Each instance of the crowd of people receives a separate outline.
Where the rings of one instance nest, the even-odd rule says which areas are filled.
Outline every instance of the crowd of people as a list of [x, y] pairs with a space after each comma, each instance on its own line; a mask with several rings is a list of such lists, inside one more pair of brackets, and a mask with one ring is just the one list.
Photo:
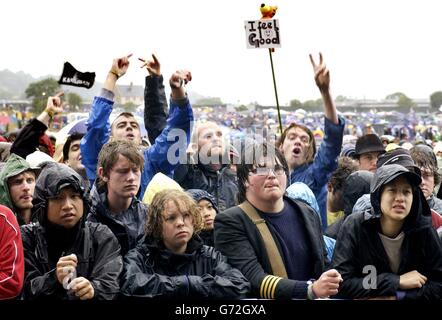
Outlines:
[[330, 74], [320, 53], [318, 62], [310, 55], [315, 81], [323, 100], [324, 130], [319, 144], [314, 132], [302, 123], [291, 123], [278, 135], [246, 137], [234, 142], [227, 138], [219, 123], [195, 118], [185, 87], [192, 79], [191, 71], [178, 70], [169, 77], [171, 95], [167, 100], [159, 59], [152, 54], [152, 59], [139, 59], [147, 72], [144, 96], [144, 124], [150, 144], [143, 143], [139, 124], [132, 113], [122, 112], [110, 123], [117, 83], [127, 72], [132, 55], [114, 59], [99, 94], [92, 103], [85, 134], [73, 132], [66, 140], [61, 161], [54, 160], [54, 148], [45, 133], [53, 116], [63, 113], [62, 92], [48, 98], [46, 109], [22, 128], [13, 142], [2, 146], [0, 172], [0, 299], [45, 300], [99, 300], [165, 298], [232, 299], [353, 299], [442, 300], [442, 190], [440, 186], [440, 167], [442, 152], [425, 142], [401, 141], [396, 143], [374, 133], [367, 133], [343, 142], [347, 120], [338, 113], [330, 91]]

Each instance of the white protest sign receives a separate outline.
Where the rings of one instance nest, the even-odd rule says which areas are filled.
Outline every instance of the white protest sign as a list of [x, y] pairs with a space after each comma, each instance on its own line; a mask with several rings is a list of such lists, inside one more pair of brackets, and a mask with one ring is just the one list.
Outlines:
[[277, 19], [265, 19], [261, 20], [251, 20], [245, 21], [246, 38], [247, 48], [277, 48], [281, 47], [280, 43], [279, 22]]

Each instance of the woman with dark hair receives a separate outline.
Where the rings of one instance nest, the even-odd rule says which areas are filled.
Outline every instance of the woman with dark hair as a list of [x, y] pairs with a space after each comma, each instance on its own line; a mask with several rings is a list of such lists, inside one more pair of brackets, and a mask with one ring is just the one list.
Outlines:
[[215, 199], [211, 194], [204, 190], [198, 189], [190, 189], [186, 191], [196, 202], [203, 221], [203, 227], [199, 235], [205, 245], [214, 247], [214, 223], [215, 217], [219, 211], [218, 210]]
[[442, 299], [442, 244], [431, 224], [431, 213], [428, 204], [419, 187], [421, 180], [420, 176], [400, 165], [392, 164], [378, 168], [371, 185], [371, 209], [364, 212], [353, 213], [344, 221], [336, 243], [332, 264], [341, 274], [344, 280], [340, 287], [338, 297], [354, 299], [376, 298], [389, 299], [425, 299], [438, 300]]
[[224, 256], [212, 247], [203, 245], [201, 239], [196, 235], [203, 227], [201, 215], [194, 200], [184, 191], [167, 189], [159, 192], [155, 195], [149, 208], [146, 226], [146, 234], [135, 249], [130, 250], [124, 259], [124, 265], [121, 290], [125, 296], [148, 298], [157, 297], [177, 297], [231, 299], [245, 298], [250, 289], [250, 285], [240, 271], [231, 267]]
[[85, 221], [89, 206], [87, 201], [88, 193], [84, 186], [82, 177], [66, 165], [57, 163], [49, 163], [43, 169], [36, 183], [34, 199], [33, 215], [39, 222], [22, 226], [22, 232], [25, 261], [25, 282], [23, 295], [25, 299], [58, 299], [65, 300], [112, 299], [116, 297], [119, 292], [119, 278], [122, 268], [122, 258], [120, 254], [120, 247], [116, 238], [107, 226]]

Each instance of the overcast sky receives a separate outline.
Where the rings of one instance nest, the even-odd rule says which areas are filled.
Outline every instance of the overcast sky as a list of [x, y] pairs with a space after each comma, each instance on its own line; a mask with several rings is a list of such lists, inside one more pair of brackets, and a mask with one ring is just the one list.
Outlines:
[[[166, 80], [175, 69], [188, 69], [194, 74], [189, 89], [208, 96], [221, 97], [224, 102], [274, 104], [275, 100], [269, 58], [267, 49], [246, 49], [244, 20], [257, 20], [261, 17], [259, 9], [261, 0], [222, 0], [217, 1], [199, 0], [108, 0], [104, 1], [90, 0], [1, 0], [0, 5], [1, 18], [0, 23], [0, 70], [24, 71], [36, 77], [48, 74], [60, 75], [64, 61], [70, 61], [79, 71], [96, 71], [98, 81], [103, 81], [114, 57], [132, 53], [131, 67], [120, 83], [144, 84], [145, 69], [141, 69], [137, 57], [147, 57], [153, 52], [158, 55]], [[348, 97], [380, 99], [398, 90], [413, 98], [428, 98], [431, 93], [442, 89], [442, 37], [441, 0], [296, 0], [274, 0], [265, 3], [278, 6], [276, 17], [280, 24], [281, 46], [273, 55], [280, 104], [284, 105], [294, 98], [302, 101], [319, 97], [308, 55], [322, 51], [331, 73], [332, 96], [343, 95]]]

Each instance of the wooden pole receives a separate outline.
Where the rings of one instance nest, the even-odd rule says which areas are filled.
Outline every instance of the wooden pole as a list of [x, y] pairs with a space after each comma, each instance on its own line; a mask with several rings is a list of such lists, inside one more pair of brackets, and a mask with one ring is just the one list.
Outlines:
[[279, 125], [280, 133], [281, 135], [283, 131], [282, 127], [282, 123], [281, 119], [279, 103], [277, 89], [275, 76], [273, 63], [272, 54], [272, 50], [273, 49], [269, 48], [269, 53], [271, 65], [273, 81], [277, 108]]

